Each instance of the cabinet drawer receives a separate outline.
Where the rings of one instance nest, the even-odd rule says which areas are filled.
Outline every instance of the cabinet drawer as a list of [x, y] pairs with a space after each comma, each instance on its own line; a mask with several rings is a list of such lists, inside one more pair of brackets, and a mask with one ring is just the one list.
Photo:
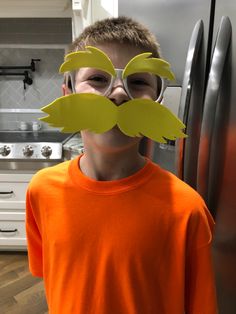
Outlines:
[[0, 182], [0, 208], [6, 209], [10, 209], [21, 208], [21, 209], [25, 208], [25, 202], [26, 192], [28, 184], [28, 182]]
[[20, 246], [18, 247], [26, 246], [26, 241], [25, 220], [25, 213], [10, 213], [4, 212], [6, 213], [0, 213], [0, 249], [5, 246]]

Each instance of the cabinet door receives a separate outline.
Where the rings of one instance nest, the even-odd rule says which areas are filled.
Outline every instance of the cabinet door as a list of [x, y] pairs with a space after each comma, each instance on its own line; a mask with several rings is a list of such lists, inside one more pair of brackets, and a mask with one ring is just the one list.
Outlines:
[[6, 174], [0, 173], [0, 209], [6, 210], [25, 209], [25, 200], [27, 187], [34, 173], [30, 174]]
[[26, 241], [25, 220], [25, 213], [14, 212], [8, 213], [10, 212], [0, 212], [0, 250], [4, 250], [19, 249], [25, 250], [26, 248]]
[[26, 191], [28, 184], [28, 182], [0, 182], [0, 209], [24, 209], [25, 207], [25, 201]]

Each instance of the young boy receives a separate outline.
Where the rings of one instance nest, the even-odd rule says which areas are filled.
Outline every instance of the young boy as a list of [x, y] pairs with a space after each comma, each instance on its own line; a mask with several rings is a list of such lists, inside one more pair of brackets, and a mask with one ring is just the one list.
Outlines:
[[[193, 314], [217, 314], [211, 255], [211, 246], [213, 221], [203, 201], [195, 191], [173, 175], [139, 154], [140, 137], [127, 136], [116, 126], [110, 130], [99, 134], [88, 130], [81, 131], [85, 152], [77, 158], [40, 171], [33, 178], [29, 186], [27, 196], [27, 214], [26, 225], [28, 241], [29, 265], [32, 274], [44, 278], [47, 300], [50, 313], [55, 314]], [[132, 58], [144, 52], [151, 52], [154, 57], [160, 58], [158, 45], [152, 34], [143, 26], [128, 18], [120, 17], [99, 21], [85, 29], [78, 39], [73, 43], [71, 51], [84, 51], [88, 45], [99, 49], [109, 57], [115, 68], [123, 69]], [[64, 87], [65, 96], [71, 94], [73, 89], [76, 94], [85, 93], [100, 94], [103, 84], [107, 85], [106, 78], [98, 73], [87, 76], [88, 67], [75, 72], [74, 81]], [[122, 78], [116, 78], [105, 95], [115, 106], [121, 106], [130, 100], [129, 92], [123, 82]], [[140, 85], [139, 98], [149, 98], [155, 100], [160, 91], [160, 80], [153, 81], [152, 92], [147, 83], [142, 81], [128, 83]]]

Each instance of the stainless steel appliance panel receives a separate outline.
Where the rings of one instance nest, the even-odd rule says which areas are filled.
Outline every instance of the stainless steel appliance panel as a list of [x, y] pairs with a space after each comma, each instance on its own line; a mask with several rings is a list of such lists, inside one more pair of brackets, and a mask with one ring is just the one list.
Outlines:
[[182, 85], [183, 76], [190, 37], [195, 24], [200, 19], [202, 19], [204, 23], [204, 32], [205, 30], [204, 41], [206, 45], [208, 39], [209, 21], [211, 1], [209, 0], [154, 0], [150, 1], [134, 0], [119, 0], [118, 5], [118, 10], [119, 16], [123, 15], [132, 17], [142, 22], [149, 27], [156, 36], [160, 44], [163, 57], [170, 62], [176, 77], [176, 82], [172, 83], [175, 85]]
[[57, 163], [62, 162], [64, 158], [63, 153], [63, 145], [74, 134], [68, 134], [62, 133], [58, 131], [41, 131], [37, 132], [19, 131], [2, 131], [0, 134], [0, 170], [36, 170], [57, 164]]

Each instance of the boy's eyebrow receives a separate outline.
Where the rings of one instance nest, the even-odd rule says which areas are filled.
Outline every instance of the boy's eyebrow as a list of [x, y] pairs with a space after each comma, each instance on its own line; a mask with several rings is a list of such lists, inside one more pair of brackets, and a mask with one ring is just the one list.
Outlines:
[[62, 73], [67, 72], [74, 71], [82, 67], [92, 67], [106, 72], [112, 75], [114, 77], [116, 73], [113, 65], [111, 61], [107, 55], [102, 51], [99, 49], [95, 47], [90, 46], [86, 46], [86, 51], [79, 51], [70, 53], [66, 55], [64, 63], [60, 66], [59, 72]]
[[174, 74], [171, 70], [170, 68], [170, 64], [166, 61], [162, 59], [158, 58], [148, 58], [153, 54], [150, 52], [145, 52], [147, 53], [142, 53], [132, 58], [127, 64], [122, 74], [122, 78], [124, 78], [131, 74], [144, 72], [148, 72], [162, 77], [170, 80], [174, 80], [175, 78]]

